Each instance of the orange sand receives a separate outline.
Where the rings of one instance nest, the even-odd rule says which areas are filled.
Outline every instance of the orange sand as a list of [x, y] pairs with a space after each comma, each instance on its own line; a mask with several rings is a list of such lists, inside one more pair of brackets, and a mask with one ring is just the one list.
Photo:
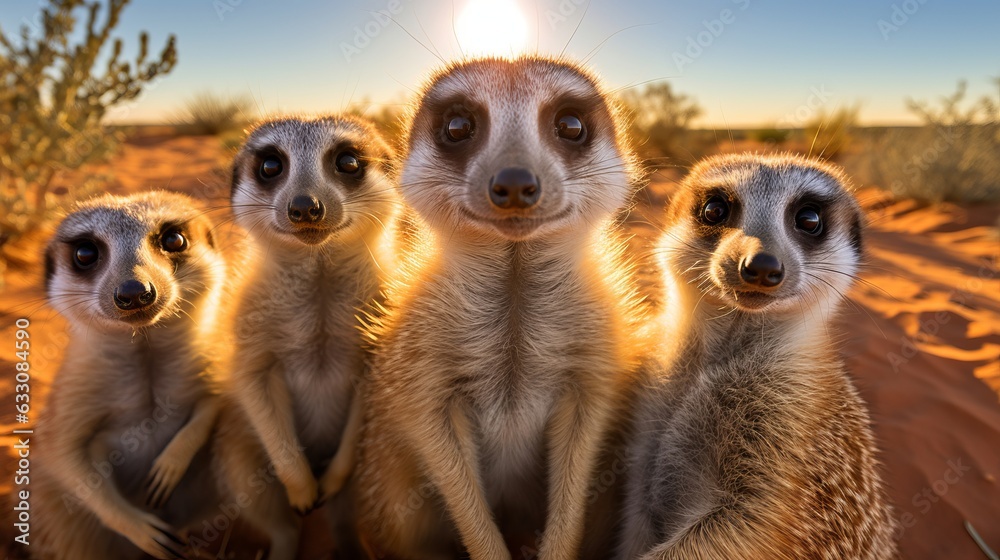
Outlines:
[[[894, 201], [876, 188], [858, 194], [871, 220], [867, 243], [870, 260], [839, 322], [849, 368], [870, 408], [882, 449], [886, 477], [903, 529], [899, 538], [904, 558], [984, 558], [961, 524], [969, 519], [992, 548], [1000, 550], [1000, 325], [1000, 231], [996, 225], [1000, 205], [923, 207], [911, 201]], [[0, 294], [0, 345], [8, 349], [0, 353], [0, 443], [4, 446], [0, 468], [0, 495], [10, 496], [15, 466], [12, 453], [13, 405], [14, 321], [21, 316], [31, 319], [33, 419], [42, 407], [65, 344], [64, 321], [44, 305], [41, 256], [45, 233], [25, 237], [12, 246], [6, 288]], [[118, 182], [108, 190], [123, 193], [149, 188], [165, 188], [195, 195], [211, 206], [223, 205], [228, 193], [224, 165], [226, 154], [217, 139], [197, 137], [176, 138], [167, 134], [130, 141], [112, 166]], [[639, 247], [652, 237], [672, 182], [657, 181], [641, 197], [632, 221]], [[13, 539], [12, 505], [5, 502], [0, 513], [0, 541], [6, 547]], [[307, 557], [323, 558], [323, 538], [316, 536]], [[24, 553], [19, 545], [6, 550], [15, 559]], [[212, 211], [219, 221], [229, 215], [222, 209]], [[313, 528], [320, 529], [319, 519], [310, 520]]]

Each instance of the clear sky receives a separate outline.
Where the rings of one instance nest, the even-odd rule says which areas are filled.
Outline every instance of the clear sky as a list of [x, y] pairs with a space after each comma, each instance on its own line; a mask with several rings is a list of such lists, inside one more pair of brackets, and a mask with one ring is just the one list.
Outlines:
[[[705, 111], [697, 126], [796, 125], [813, 110], [860, 103], [862, 120], [867, 123], [911, 123], [905, 104], [907, 98], [933, 100], [954, 90], [958, 80], [968, 80], [972, 96], [1000, 95], [991, 78], [1000, 75], [1000, 0], [590, 0], [170, 0], [133, 0], [116, 32], [134, 50], [139, 30], [148, 30], [153, 48], [159, 49], [170, 32], [178, 36], [179, 62], [175, 70], [127, 109], [116, 113], [118, 120], [153, 123], [166, 118], [197, 91], [251, 95], [264, 111], [334, 111], [365, 98], [378, 104], [401, 102], [439, 62], [435, 50], [445, 59], [461, 55], [457, 37], [467, 51], [491, 40], [523, 42], [528, 50], [584, 58], [599, 47], [589, 64], [615, 89], [658, 79], [669, 79], [677, 90], [694, 96]], [[8, 33], [38, 14], [38, 0], [1, 0], [0, 26]]]

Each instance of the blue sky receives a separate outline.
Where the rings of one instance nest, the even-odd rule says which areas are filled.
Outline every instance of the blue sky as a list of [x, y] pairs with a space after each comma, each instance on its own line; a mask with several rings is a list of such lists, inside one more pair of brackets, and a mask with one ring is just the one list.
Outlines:
[[[251, 95], [264, 111], [334, 111], [366, 98], [377, 104], [401, 102], [439, 62], [432, 49], [445, 58], [461, 55], [453, 31], [453, 12], [460, 18], [470, 2], [515, 3], [527, 24], [528, 50], [557, 54], [563, 50], [580, 59], [607, 40], [589, 62], [611, 87], [622, 87], [668, 78], [677, 90], [694, 96], [705, 110], [698, 126], [741, 126], [795, 124], [813, 111], [860, 103], [862, 120], [868, 123], [911, 123], [904, 104], [907, 98], [932, 100], [953, 91], [959, 79], [969, 80], [970, 94], [1000, 96], [990, 77], [1000, 76], [1000, 0], [842, 0], [821, 2], [801, 0], [638, 0], [634, 1], [586, 0], [288, 0], [281, 2], [258, 0], [134, 0], [123, 17], [118, 33], [134, 49], [140, 29], [149, 31], [154, 48], [159, 48], [170, 32], [178, 36], [179, 62], [177, 69], [116, 118], [142, 122], [164, 120], [197, 91]], [[38, 0], [3, 0], [0, 25], [8, 33], [38, 13]], [[393, 12], [393, 22], [373, 15], [379, 11]], [[358, 49], [345, 56], [345, 44]], [[357, 38], [367, 28], [373, 36]]]

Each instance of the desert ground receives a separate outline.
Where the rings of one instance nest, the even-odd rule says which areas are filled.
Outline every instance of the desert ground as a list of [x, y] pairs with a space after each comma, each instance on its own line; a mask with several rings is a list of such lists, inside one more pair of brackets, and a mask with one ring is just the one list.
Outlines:
[[[864, 188], [858, 194], [871, 222], [867, 238], [868, 262], [838, 322], [848, 367], [870, 407], [891, 494], [902, 527], [899, 536], [903, 558], [984, 558], [962, 525], [969, 520], [993, 549], [1000, 549], [1000, 369], [1000, 205], [921, 205], [913, 201], [895, 200], [877, 188]], [[44, 304], [42, 254], [48, 232], [40, 231], [20, 239], [10, 247], [6, 288], [0, 294], [0, 342], [10, 345], [0, 355], [4, 376], [0, 378], [3, 460], [0, 464], [0, 494], [11, 498], [15, 466], [11, 430], [21, 427], [14, 423], [14, 323], [23, 316], [31, 320], [32, 423], [43, 408], [66, 341], [65, 322]], [[116, 180], [107, 190], [122, 194], [156, 187], [184, 192], [203, 199], [217, 221], [227, 220], [225, 164], [230, 154], [215, 137], [178, 137], [165, 130], [131, 138], [105, 170], [113, 171]], [[675, 181], [676, 173], [655, 174], [649, 188], [639, 195], [631, 222], [640, 256], [655, 237], [659, 217]], [[319, 523], [313, 522], [306, 558], [327, 558]], [[12, 504], [5, 504], [0, 515], [0, 536], [5, 544], [13, 541]], [[21, 547], [10, 547], [8, 557], [21, 557]]]

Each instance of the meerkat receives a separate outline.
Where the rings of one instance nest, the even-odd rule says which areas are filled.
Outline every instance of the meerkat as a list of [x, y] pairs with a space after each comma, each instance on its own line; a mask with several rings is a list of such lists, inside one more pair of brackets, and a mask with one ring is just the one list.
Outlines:
[[714, 157], [697, 165], [683, 181], [670, 206], [661, 246], [665, 288], [664, 337], [654, 385], [643, 393], [629, 471], [622, 559], [742, 558], [765, 559], [827, 558], [878, 559], [894, 557], [893, 520], [883, 489], [868, 412], [841, 363], [831, 328], [833, 316], [855, 277], [862, 257], [862, 212], [843, 173], [830, 164], [789, 155], [742, 154]]
[[327, 498], [335, 525], [347, 527], [350, 504], [339, 492], [353, 467], [353, 451], [362, 415], [355, 388], [363, 380], [366, 357], [358, 316], [379, 296], [386, 275], [392, 271], [392, 225], [397, 204], [391, 170], [391, 151], [370, 123], [347, 115], [268, 120], [253, 128], [233, 164], [231, 200], [237, 223], [250, 232], [255, 252], [246, 284], [241, 287], [234, 314], [239, 317], [230, 364], [232, 385], [225, 398], [236, 406], [225, 406], [217, 447], [226, 493], [249, 503], [240, 514], [270, 536], [270, 559], [294, 558], [301, 528], [300, 516]]
[[62, 221], [45, 254], [48, 302], [69, 321], [70, 342], [37, 431], [39, 476], [33, 478], [34, 516], [40, 558], [73, 559], [140, 558], [145, 553], [158, 558], [184, 558], [186, 544], [175, 534], [213, 494], [214, 483], [202, 449], [210, 436], [218, 408], [218, 389], [212, 361], [217, 314], [227, 273], [224, 258], [215, 246], [209, 221], [189, 196], [166, 192], [152, 192], [125, 197], [107, 195], [82, 203]]
[[387, 290], [384, 315], [370, 327], [375, 349], [357, 477], [361, 534], [371, 553], [403, 558], [453, 558], [463, 550], [476, 560], [496, 560], [536, 548], [544, 560], [578, 558], [589, 486], [616, 407], [638, 361], [642, 310], [622, 249], [620, 214], [634, 196], [638, 167], [624, 137], [619, 109], [590, 73], [571, 63], [537, 57], [510, 59], [480, 59], [458, 62], [434, 74], [417, 100], [408, 130], [399, 187], [409, 211], [404, 232], [411, 247]]

